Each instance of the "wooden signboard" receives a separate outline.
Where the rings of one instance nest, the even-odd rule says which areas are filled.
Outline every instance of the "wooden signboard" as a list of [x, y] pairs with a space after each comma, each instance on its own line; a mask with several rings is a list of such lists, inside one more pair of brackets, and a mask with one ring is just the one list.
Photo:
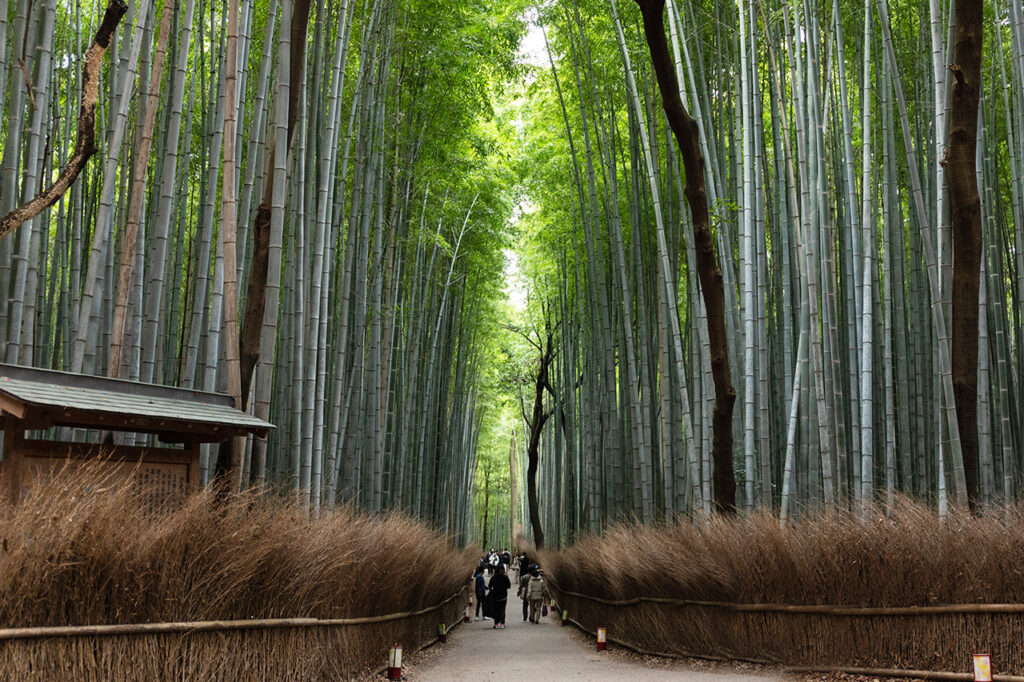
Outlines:
[[5, 429], [4, 468], [8, 473], [8, 491], [10, 502], [15, 503], [28, 496], [43, 494], [52, 486], [61, 486], [63, 479], [76, 477], [87, 466], [99, 479], [116, 486], [131, 477], [144, 495], [145, 507], [154, 512], [168, 511], [178, 508], [187, 494], [199, 488], [199, 449], [197, 443], [183, 449], [102, 445], [26, 439], [17, 429]]
[[[79, 474], [88, 460], [90, 469], [99, 469], [100, 477], [113, 483], [132, 478], [146, 494], [146, 507], [156, 510], [177, 506], [189, 492], [199, 488], [199, 444], [215, 443], [238, 437], [265, 438], [274, 425], [234, 408], [234, 399], [226, 395], [34, 368], [0, 364], [0, 416], [3, 422], [4, 444], [0, 470], [6, 479], [7, 495], [13, 504], [28, 494], [41, 494], [49, 486], [56, 486], [61, 476]], [[159, 438], [161, 443], [181, 443], [183, 447], [141, 447], [107, 443], [84, 443], [26, 438], [26, 433], [39, 432], [54, 433], [57, 426], [104, 432], [146, 433]]]

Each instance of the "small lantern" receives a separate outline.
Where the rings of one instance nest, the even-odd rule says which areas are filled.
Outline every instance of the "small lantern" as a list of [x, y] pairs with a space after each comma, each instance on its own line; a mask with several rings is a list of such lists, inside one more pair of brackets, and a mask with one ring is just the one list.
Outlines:
[[402, 647], [397, 643], [390, 649], [389, 662], [387, 672], [387, 680], [402, 680]]
[[561, 614], [561, 626], [565, 626], [568, 625], [569, 620], [568, 619], [568, 610], [563, 610]]
[[439, 640], [442, 644], [447, 641], [447, 628], [446, 624], [442, 623], [438, 625], [439, 636]]
[[466, 606], [464, 613], [464, 622], [467, 623], [471, 622], [472, 618], [471, 615], [472, 601]]
[[607, 641], [606, 628], [597, 628], [597, 651], [603, 651], [607, 649]]
[[993, 678], [991, 663], [991, 655], [987, 653], [981, 654], [973, 654], [974, 682], [992, 682]]

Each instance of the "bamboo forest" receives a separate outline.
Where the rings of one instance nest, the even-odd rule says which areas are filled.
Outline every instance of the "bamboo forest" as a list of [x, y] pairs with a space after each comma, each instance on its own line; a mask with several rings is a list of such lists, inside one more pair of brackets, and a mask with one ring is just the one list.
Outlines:
[[[1, 333], [5, 362], [227, 393], [245, 410], [277, 426], [268, 438], [250, 438], [234, 467], [239, 487], [268, 484], [316, 513], [349, 500], [370, 513], [399, 508], [464, 540], [496, 541], [517, 526], [555, 547], [624, 518], [647, 523], [764, 507], [786, 518], [819, 505], [850, 506], [909, 494], [945, 510], [952, 503], [1014, 504], [1021, 495], [1024, 263], [1024, 11], [1017, 2], [906, 2], [668, 3], [653, 30], [661, 32], [660, 54], [644, 38], [659, 2], [425, 2], [418, 0], [171, 0], [102, 4], [67, 0], [0, 0], [0, 212], [5, 215], [0, 243]], [[696, 161], [666, 113], [672, 100], [694, 125]], [[975, 189], [976, 235], [964, 230], [964, 174]], [[977, 116], [958, 114], [960, 84], [973, 86]], [[958, 294], [959, 262], [974, 263], [974, 290]], [[203, 448], [202, 481], [217, 472], [217, 448]], [[705, 279], [703, 257], [720, 276]], [[41, 210], [19, 213], [41, 196]]]
[[[1015, 561], [1024, 546], [1024, 4], [1009, 0], [0, 0], [0, 475], [0, 679], [347, 679], [390, 658], [389, 679], [407, 654], [483, 606], [489, 629], [505, 629], [499, 569], [521, 577], [524, 623], [535, 608], [615, 646], [672, 658], [702, 657], [878, 675], [963, 670], [973, 652], [992, 650], [1000, 672], [1024, 673], [1024, 594]], [[154, 481], [189, 494], [159, 509], [141, 490]], [[930, 630], [874, 620], [925, 606]], [[77, 480], [64, 486], [40, 472], [57, 462]], [[482, 552], [488, 586], [470, 578]], [[65, 637], [45, 628], [100, 627]], [[626, 670], [591, 678], [637, 679]]]

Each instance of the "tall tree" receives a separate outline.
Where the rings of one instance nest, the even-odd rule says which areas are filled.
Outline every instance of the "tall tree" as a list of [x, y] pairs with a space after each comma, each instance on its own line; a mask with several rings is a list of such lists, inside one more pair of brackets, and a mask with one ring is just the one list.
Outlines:
[[529, 331], [514, 329], [517, 333], [529, 342], [536, 352], [536, 362], [535, 373], [528, 377], [528, 381], [531, 386], [533, 402], [528, 416], [525, 401], [521, 396], [521, 406], [522, 416], [529, 431], [527, 446], [527, 495], [529, 519], [533, 533], [533, 541], [538, 548], [543, 548], [545, 537], [544, 528], [541, 520], [537, 478], [540, 457], [541, 441], [545, 425], [554, 412], [554, 408], [547, 407], [546, 394], [555, 399], [556, 394], [551, 382], [551, 367], [555, 357], [554, 339], [557, 328], [557, 323], [553, 328], [549, 312], [545, 310], [543, 333], [538, 329], [532, 335]]
[[682, 158], [685, 177], [685, 194], [691, 211], [698, 272], [706, 311], [715, 394], [712, 453], [715, 506], [720, 512], [733, 513], [736, 509], [736, 487], [732, 456], [732, 417], [736, 394], [731, 378], [725, 314], [725, 290], [712, 236], [704, 174], [705, 162], [700, 143], [700, 125], [688, 112], [681, 99], [674, 63], [669, 51], [663, 19], [665, 0], [636, 0], [643, 18], [644, 31], [657, 80], [663, 108]]
[[[271, 238], [271, 220], [276, 190], [280, 191], [287, 182], [287, 175], [283, 178], [273, 173], [267, 173], [263, 199], [257, 209], [252, 228], [253, 238], [251, 272], [247, 287], [245, 311], [239, 333], [240, 394], [244, 401], [249, 401], [251, 383], [260, 355], [262, 336], [257, 330], [262, 328], [266, 307], [267, 285], [273, 245]], [[290, 150], [295, 136], [301, 78], [304, 71], [311, 0], [292, 0], [287, 70], [288, 74], [287, 86], [278, 90], [278, 97], [287, 94], [287, 125], [284, 143], [285, 154]], [[269, 167], [274, 168], [274, 163], [280, 153], [273, 136], [269, 140]]]
[[949, 67], [953, 74], [951, 118], [947, 155], [943, 162], [946, 168], [953, 230], [952, 357], [953, 384], [968, 500], [973, 509], [980, 499], [977, 414], [978, 388], [979, 287], [981, 267], [982, 238], [981, 203], [977, 181], [977, 139], [981, 77], [983, 3], [979, 0], [955, 0], [956, 38], [952, 63]]

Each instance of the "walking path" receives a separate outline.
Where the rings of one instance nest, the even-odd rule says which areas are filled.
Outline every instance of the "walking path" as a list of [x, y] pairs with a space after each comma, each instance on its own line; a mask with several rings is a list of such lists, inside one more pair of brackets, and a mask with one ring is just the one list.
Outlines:
[[571, 636], [569, 627], [560, 627], [548, 617], [538, 625], [522, 621], [522, 603], [512, 591], [509, 597], [506, 630], [493, 629], [491, 620], [482, 620], [460, 625], [453, 633], [446, 652], [408, 671], [408, 682], [440, 682], [491, 679], [532, 681], [563, 680], [627, 681], [632, 680], [694, 680], [700, 682], [768, 682], [782, 678], [731, 672], [707, 672], [681, 669], [675, 665], [670, 669], [650, 667], [608, 652], [599, 652], [593, 647], [585, 648]]

